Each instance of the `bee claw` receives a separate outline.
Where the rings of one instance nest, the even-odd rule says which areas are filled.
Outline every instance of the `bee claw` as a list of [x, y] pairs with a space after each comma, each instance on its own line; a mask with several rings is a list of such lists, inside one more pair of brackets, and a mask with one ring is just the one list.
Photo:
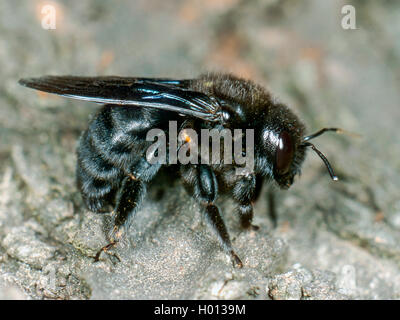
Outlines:
[[119, 257], [115, 254], [110, 252], [110, 249], [116, 246], [118, 242], [115, 241], [111, 242], [99, 250], [94, 258], [95, 262], [101, 261], [100, 260], [100, 256], [102, 252], [104, 252], [109, 255], [114, 256], [119, 261], [121, 261]]
[[260, 229], [261, 228], [257, 225], [252, 224], [249, 222], [245, 222], [247, 223], [242, 223], [242, 229], [245, 230], [249, 230], [249, 231], [251, 230], [256, 231]]
[[232, 262], [234, 267], [241, 268], [243, 267], [243, 264], [241, 260], [234, 251], [231, 251], [231, 256]]
[[250, 226], [251, 230], [256, 231], [257, 231], [261, 228], [257, 225], [252, 225]]

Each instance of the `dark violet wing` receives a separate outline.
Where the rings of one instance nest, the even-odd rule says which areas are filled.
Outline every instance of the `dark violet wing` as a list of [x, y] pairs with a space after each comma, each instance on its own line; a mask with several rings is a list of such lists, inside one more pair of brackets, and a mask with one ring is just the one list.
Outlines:
[[126, 78], [129, 79], [135, 79], [138, 81], [148, 82], [157, 83], [169, 86], [172, 86], [184, 89], [189, 89], [190, 82], [194, 80], [186, 79], [179, 79], [181, 80], [166, 78], [150, 78], [142, 77], [140, 78]]
[[80, 100], [88, 101], [105, 104], [127, 105], [147, 107], [176, 112], [180, 114], [194, 117], [214, 122], [221, 121], [221, 111], [220, 106], [215, 98], [206, 95], [200, 92], [189, 90], [188, 87], [191, 80], [182, 80], [143, 78], [119, 77], [114, 76], [94, 77], [60, 76], [45, 76], [37, 78], [20, 79], [19, 83], [24, 86], [38, 90]]

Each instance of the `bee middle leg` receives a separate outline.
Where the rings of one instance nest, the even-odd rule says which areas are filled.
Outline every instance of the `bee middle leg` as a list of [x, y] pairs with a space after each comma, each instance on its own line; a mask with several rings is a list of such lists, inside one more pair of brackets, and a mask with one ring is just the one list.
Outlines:
[[233, 249], [232, 246], [228, 231], [222, 218], [219, 211], [218, 207], [211, 203], [203, 203], [204, 208], [205, 206], [205, 211], [204, 211], [206, 219], [208, 223], [216, 234], [221, 245], [225, 252], [231, 256], [232, 262], [236, 267], [242, 268], [243, 264], [238, 256]]
[[222, 218], [218, 207], [214, 203], [217, 197], [218, 191], [218, 184], [214, 173], [208, 165], [200, 164], [195, 167], [193, 166], [183, 166], [181, 170], [181, 174], [184, 181], [189, 190], [200, 203], [202, 207], [202, 212], [204, 215], [208, 224], [216, 235], [219, 242], [224, 251], [230, 256], [234, 266], [241, 268], [243, 263], [233, 249], [228, 231]]

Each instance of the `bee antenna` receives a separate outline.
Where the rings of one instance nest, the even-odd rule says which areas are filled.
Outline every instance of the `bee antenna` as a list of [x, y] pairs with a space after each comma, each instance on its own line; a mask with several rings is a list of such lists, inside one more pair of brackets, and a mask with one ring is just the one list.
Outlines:
[[326, 132], [331, 131], [340, 134], [346, 134], [354, 137], [358, 137], [359, 139], [360, 135], [359, 134], [347, 131], [340, 128], [324, 128], [320, 130], [303, 138], [303, 142], [305, 142], [315, 138], [321, 135]]
[[321, 135], [326, 132], [331, 131], [335, 132], [336, 133], [342, 133], [343, 131], [342, 129], [338, 128], [324, 128], [320, 130], [303, 138], [303, 142], [305, 142], [309, 140], [313, 139]]
[[[313, 144], [308, 142], [304, 142], [302, 145], [307, 147], [311, 147], [318, 155], [321, 158], [325, 165], [332, 179], [332, 180], [337, 181], [339, 180], [337, 176], [335, 174], [328, 160], [323, 154], [323, 153], [318, 150]], [[319, 135], [323, 133], [324, 132], [323, 130], [327, 131], [325, 130], [327, 129], [323, 129], [318, 132], [314, 135]], [[316, 136], [311, 135], [311, 138], [313, 138]], [[332, 128], [330, 129], [335, 129], [333, 128]]]

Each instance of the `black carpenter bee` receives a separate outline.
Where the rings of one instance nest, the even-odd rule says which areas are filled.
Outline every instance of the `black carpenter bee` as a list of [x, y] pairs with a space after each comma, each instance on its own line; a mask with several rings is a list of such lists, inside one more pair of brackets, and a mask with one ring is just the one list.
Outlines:
[[227, 165], [215, 164], [178, 164], [174, 167], [180, 175], [189, 193], [200, 203], [207, 222], [216, 234], [223, 249], [232, 258], [233, 264], [241, 268], [242, 262], [233, 250], [228, 232], [219, 210], [215, 203], [218, 193], [229, 193], [237, 204], [237, 211], [243, 228], [258, 228], [251, 224], [253, 216], [253, 204], [259, 195], [263, 181], [275, 181], [280, 188], [287, 189], [292, 185], [295, 176], [299, 173], [308, 148], [312, 148], [324, 162], [333, 180], [337, 179], [327, 159], [308, 141], [327, 131], [340, 132], [338, 128], [326, 128], [305, 137], [305, 127], [296, 115], [283, 104], [278, 102], [262, 87], [248, 80], [225, 74], [206, 74], [195, 79], [177, 80], [161, 78], [141, 78], [106, 76], [102, 77], [50, 76], [19, 80], [21, 85], [71, 98], [104, 104], [81, 136], [77, 152], [77, 184], [87, 208], [94, 212], [107, 212], [111, 205], [114, 215], [114, 224], [109, 237], [110, 243], [99, 251], [97, 259], [102, 251], [107, 251], [119, 241], [123, 231], [140, 206], [146, 193], [146, 187], [164, 165], [148, 163], [145, 153], [151, 142], [146, 140], [146, 133], [154, 127], [167, 131], [169, 121], [176, 121], [180, 129], [190, 128], [198, 131], [203, 128], [254, 129], [254, 166], [252, 171], [245, 175], [235, 175], [236, 164]]

